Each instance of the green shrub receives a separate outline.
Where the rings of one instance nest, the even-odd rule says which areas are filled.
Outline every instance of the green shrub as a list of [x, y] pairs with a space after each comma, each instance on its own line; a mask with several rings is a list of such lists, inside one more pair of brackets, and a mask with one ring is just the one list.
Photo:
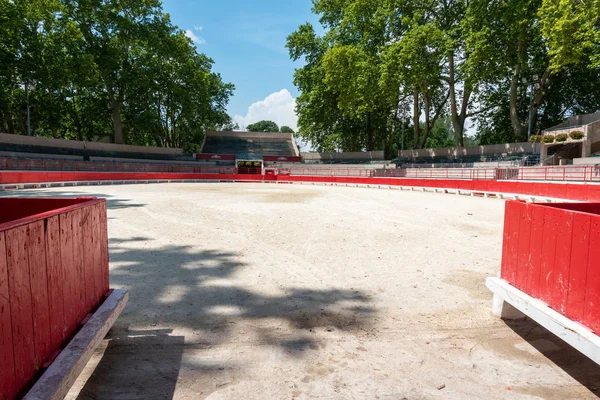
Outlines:
[[556, 138], [556, 142], [560, 143], [565, 142], [567, 141], [569, 137], [568, 135], [569, 134], [564, 133], [556, 135], [555, 140]]
[[574, 131], [569, 134], [569, 136], [574, 140], [580, 140], [584, 138], [585, 134], [581, 131]]
[[554, 143], [555, 140], [555, 136], [553, 135], [544, 135], [542, 139], [543, 143], [550, 144], [550, 143]]
[[542, 136], [540, 135], [531, 135], [530, 138], [530, 142], [535, 143], [541, 143], [542, 141]]

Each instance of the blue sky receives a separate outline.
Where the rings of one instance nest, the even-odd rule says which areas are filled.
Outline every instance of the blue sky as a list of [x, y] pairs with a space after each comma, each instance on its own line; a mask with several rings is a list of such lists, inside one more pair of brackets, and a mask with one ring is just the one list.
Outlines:
[[299, 94], [293, 83], [293, 72], [302, 64], [292, 62], [285, 47], [286, 37], [304, 22], [318, 23], [318, 17], [311, 13], [312, 0], [262, 0], [254, 1], [232, 0], [163, 0], [164, 11], [170, 14], [173, 22], [195, 39], [197, 48], [215, 61], [214, 70], [220, 73], [225, 81], [235, 84], [236, 89], [228, 108], [229, 114], [242, 125], [250, 123], [257, 119], [271, 116], [274, 121], [280, 124], [294, 124], [292, 112], [295, 97]]

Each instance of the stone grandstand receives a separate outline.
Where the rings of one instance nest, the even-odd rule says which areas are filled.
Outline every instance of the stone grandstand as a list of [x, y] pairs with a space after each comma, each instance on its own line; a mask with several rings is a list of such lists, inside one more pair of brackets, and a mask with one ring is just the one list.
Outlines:
[[299, 151], [294, 139], [293, 134], [287, 133], [247, 132], [224, 132], [208, 131], [200, 151], [201, 154], [222, 155], [235, 155], [237, 159], [260, 160], [265, 156], [294, 157], [299, 157]]

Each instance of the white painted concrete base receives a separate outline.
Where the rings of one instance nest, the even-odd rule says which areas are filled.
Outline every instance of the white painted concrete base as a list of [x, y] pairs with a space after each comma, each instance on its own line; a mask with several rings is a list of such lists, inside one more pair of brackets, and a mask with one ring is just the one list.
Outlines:
[[63, 350], [26, 395], [23, 400], [33, 400], [64, 399], [70, 389], [90, 359], [94, 352], [125, 307], [128, 299], [128, 293], [124, 290], [114, 290], [110, 295]]
[[521, 315], [527, 316], [548, 330], [598, 364], [600, 364], [600, 338], [587, 328], [582, 325], [567, 318], [549, 307], [543, 302], [530, 296], [514, 287], [501, 278], [487, 278], [486, 285], [494, 294], [493, 312], [503, 318], [512, 319]]

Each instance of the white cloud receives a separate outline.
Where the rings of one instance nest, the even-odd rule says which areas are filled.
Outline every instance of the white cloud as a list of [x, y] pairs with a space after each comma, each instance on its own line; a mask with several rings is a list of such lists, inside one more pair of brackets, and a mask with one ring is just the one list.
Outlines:
[[233, 118], [236, 123], [238, 123], [241, 129], [245, 129], [250, 124], [263, 120], [270, 120], [278, 124], [280, 127], [285, 125], [290, 127], [295, 131], [297, 131], [298, 118], [295, 112], [296, 100], [287, 89], [283, 89], [266, 97], [264, 100], [253, 103], [249, 108], [246, 116], [237, 115]]
[[189, 29], [184, 32], [187, 37], [192, 40], [195, 44], [200, 45], [205, 43], [205, 41], [204, 39], [197, 36], [192, 30]]
[[202, 28], [204, 27], [198, 25], [194, 26], [194, 30], [198, 31], [202, 31], [204, 29]]

